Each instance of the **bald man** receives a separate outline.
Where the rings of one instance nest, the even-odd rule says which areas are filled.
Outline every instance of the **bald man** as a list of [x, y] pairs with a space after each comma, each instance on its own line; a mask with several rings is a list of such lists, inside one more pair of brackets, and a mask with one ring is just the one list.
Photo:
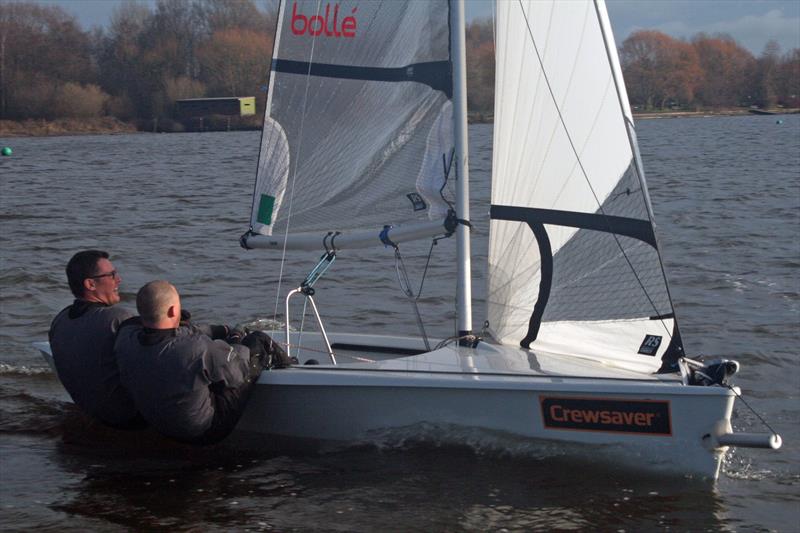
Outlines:
[[152, 281], [143, 286], [137, 294], [137, 309], [141, 318], [123, 323], [120, 327], [114, 347], [122, 383], [131, 393], [137, 407], [145, 419], [157, 430], [168, 437], [195, 444], [212, 444], [224, 439], [233, 430], [245, 407], [253, 384], [266, 366], [288, 366], [286, 355], [267, 335], [259, 332], [249, 334], [238, 344], [212, 338], [201, 328], [181, 322], [181, 305], [178, 291], [167, 281]]

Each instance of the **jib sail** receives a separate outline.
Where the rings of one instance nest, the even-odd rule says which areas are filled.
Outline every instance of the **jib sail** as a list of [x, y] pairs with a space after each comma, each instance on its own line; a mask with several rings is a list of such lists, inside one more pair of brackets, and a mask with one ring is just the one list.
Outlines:
[[653, 227], [648, 194], [637, 156], [633, 123], [603, 2], [516, 1], [497, 3], [497, 59], [488, 302], [490, 328], [498, 340], [544, 350], [599, 359], [637, 370], [671, 370], [682, 350]]

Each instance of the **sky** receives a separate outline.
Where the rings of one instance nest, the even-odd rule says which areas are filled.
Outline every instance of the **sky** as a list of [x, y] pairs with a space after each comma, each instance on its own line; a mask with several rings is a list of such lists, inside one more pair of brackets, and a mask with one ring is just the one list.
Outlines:
[[[800, 47], [800, 0], [605, 0], [618, 46], [633, 32], [641, 29], [658, 30], [674, 37], [688, 39], [701, 31], [711, 35], [722, 33], [729, 34], [740, 44], [756, 55], [761, 53], [768, 41], [775, 40], [784, 52]], [[34, 0], [39, 3], [57, 5], [76, 16], [85, 29], [107, 25], [113, 10], [124, 0]], [[491, 17], [493, 9], [491, 0], [466, 0], [467, 19]], [[277, 0], [254, 0], [259, 7], [274, 6]], [[155, 4], [155, 0], [138, 0], [148, 4]]]

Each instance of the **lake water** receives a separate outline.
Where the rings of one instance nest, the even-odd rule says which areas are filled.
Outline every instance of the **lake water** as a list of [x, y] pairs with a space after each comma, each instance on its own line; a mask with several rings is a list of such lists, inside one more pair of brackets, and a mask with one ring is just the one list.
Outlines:
[[[15, 155], [0, 158], [0, 526], [4, 530], [125, 530], [476, 531], [567, 530], [639, 531], [798, 530], [800, 519], [800, 369], [797, 358], [800, 319], [800, 115], [780, 117], [726, 117], [639, 121], [638, 133], [676, 309], [689, 354], [733, 356], [743, 367], [736, 381], [750, 403], [785, 439], [780, 452], [744, 449], [731, 453], [715, 486], [693, 480], [640, 476], [599, 465], [571, 464], [562, 457], [531, 448], [500, 450], [485, 447], [479, 439], [460, 448], [433, 442], [353, 449], [318, 455], [264, 453], [227, 444], [201, 450], [173, 444], [150, 432], [126, 433], [103, 428], [81, 416], [30, 342], [45, 339], [51, 318], [71, 301], [62, 270], [71, 253], [84, 248], [107, 249], [122, 277], [123, 303], [133, 309], [135, 292], [147, 280], [166, 277], [180, 289], [185, 307], [201, 322], [234, 323], [273, 318], [277, 296], [299, 282], [318, 259], [318, 252], [289, 256], [279, 289], [280, 259], [263, 252], [241, 250], [237, 238], [246, 229], [259, 137], [255, 132], [0, 139]], [[415, 321], [397, 286], [391, 249], [342, 255], [318, 286], [317, 303], [330, 328], [416, 334]], [[446, 336], [453, 332], [452, 238], [433, 249], [435, 265], [427, 276], [420, 308], [431, 336]], [[491, 162], [489, 125], [470, 126], [474, 202], [486, 196]], [[483, 274], [479, 265], [486, 254], [487, 219], [474, 207], [475, 329], [483, 322]], [[738, 401], [732, 424], [739, 431], [765, 431], [757, 417]], [[419, 280], [429, 246], [403, 247], [412, 279]]]

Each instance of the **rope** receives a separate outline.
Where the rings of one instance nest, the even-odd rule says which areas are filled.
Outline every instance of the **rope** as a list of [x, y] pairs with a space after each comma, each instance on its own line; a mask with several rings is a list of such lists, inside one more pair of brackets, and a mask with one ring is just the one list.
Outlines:
[[455, 211], [455, 207], [451, 201], [446, 198], [444, 194], [444, 190], [446, 187], [449, 180], [449, 177], [455, 157], [455, 148], [453, 148], [450, 154], [450, 158], [449, 163], [447, 159], [447, 154], [442, 154], [443, 170], [444, 175], [444, 179], [441, 187], [439, 190], [439, 194], [442, 199], [448, 206], [449, 210]]
[[398, 246], [394, 244], [395, 258], [395, 266], [401, 290], [408, 298], [412, 306], [415, 316], [425, 347], [427, 351], [431, 351], [430, 344], [424, 326], [417, 302], [420, 295], [415, 296], [401, 255]]
[[433, 247], [438, 244], [438, 239], [432, 239], [431, 244], [431, 248], [430, 246], [429, 252], [423, 272], [416, 298], [418, 300], [422, 293], [424, 283], [430, 262], [432, 255]]
[[[441, 238], [450, 237], [449, 233], [445, 237], [433, 238], [431, 244], [417, 293], [415, 295], [403, 260], [399, 250], [399, 246], [390, 239], [389, 232], [392, 226], [386, 225], [378, 237], [384, 245], [393, 247], [395, 252], [395, 266], [399, 284], [402, 291], [411, 303], [425, 346], [426, 350], [431, 351], [429, 342], [418, 305], [418, 301], [421, 295], [432, 255], [433, 248]], [[449, 207], [449, 213], [454, 213], [454, 206], [445, 196], [443, 192], [447, 184], [453, 163], [455, 150], [453, 149], [450, 154], [449, 162], [446, 153], [442, 154], [443, 173], [444, 179], [439, 192], [441, 197]], [[470, 222], [455, 218], [456, 223], [462, 223], [471, 227]]]
[[729, 385], [723, 385], [731, 390], [738, 399], [742, 401], [747, 408], [772, 432], [772, 434], [777, 436], [778, 434], [762, 416], [758, 414], [758, 412], [745, 400], [743, 396], [738, 393], [733, 386]]
[[[286, 343], [274, 341], [276, 345], [277, 344], [285, 348], [288, 347], [294, 350], [299, 354], [301, 350], [310, 352], [315, 353], [323, 354], [329, 357], [330, 353], [327, 350], [314, 348], [302, 345], [300, 342], [296, 343]], [[377, 360], [368, 358], [351, 355], [346, 355], [351, 359], [356, 360], [360, 362], [371, 363], [375, 363]], [[336, 355], [339, 355], [338, 351]]]

